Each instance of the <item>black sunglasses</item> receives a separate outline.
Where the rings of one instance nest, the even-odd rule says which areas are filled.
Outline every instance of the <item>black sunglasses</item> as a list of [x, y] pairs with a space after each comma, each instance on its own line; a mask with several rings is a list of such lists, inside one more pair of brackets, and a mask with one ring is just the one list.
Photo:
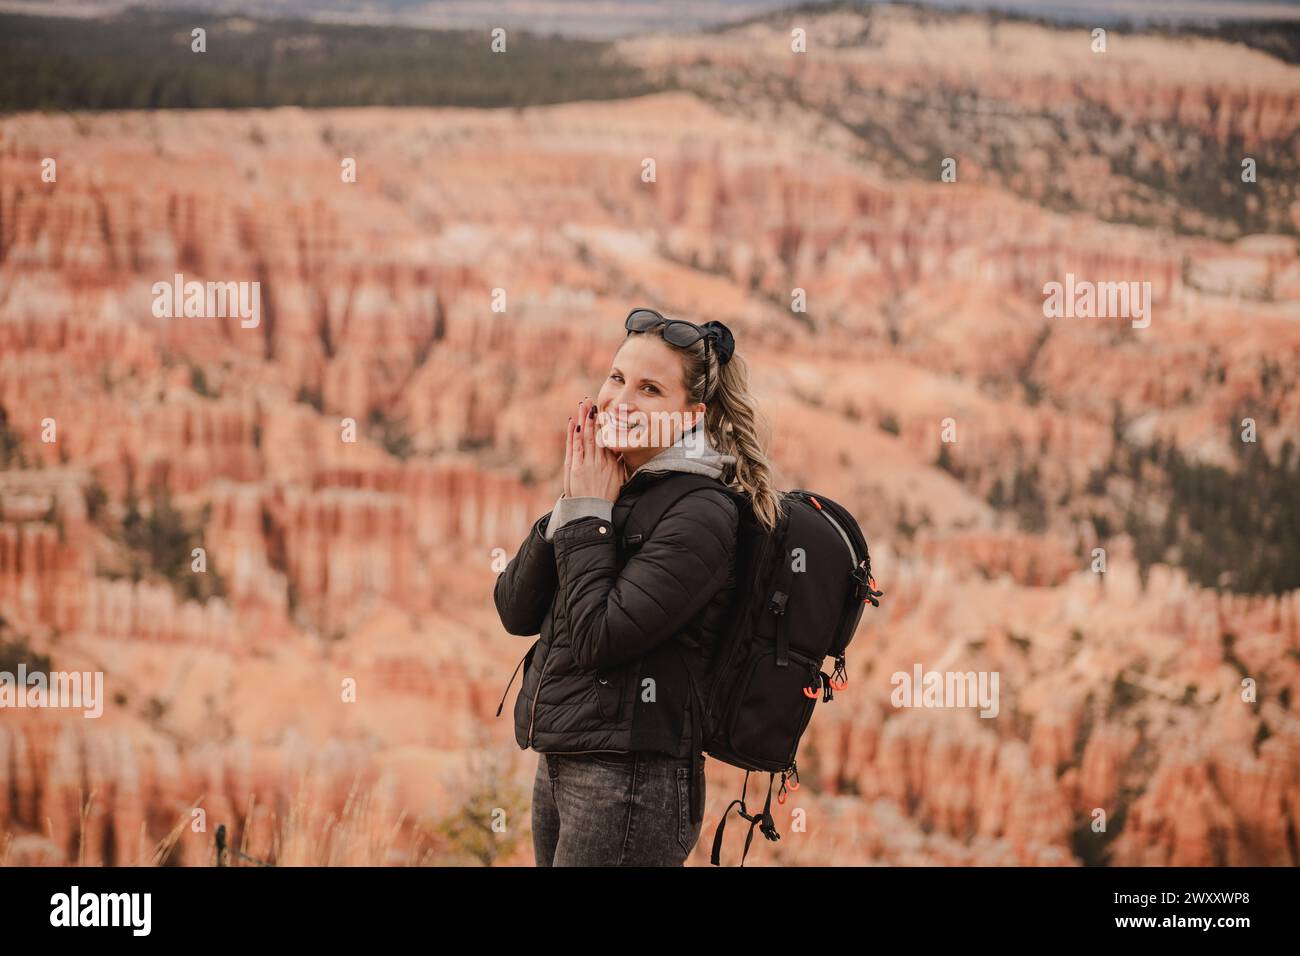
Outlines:
[[709, 333], [698, 325], [684, 320], [669, 319], [654, 310], [643, 308], [631, 310], [625, 321], [625, 329], [629, 332], [645, 333], [661, 325], [664, 329], [663, 336], [666, 341], [677, 347], [686, 348], [703, 339], [705, 344], [706, 377], [704, 394], [708, 396], [709, 386], [708, 369]]
[[640, 308], [630, 312], [625, 322], [625, 328], [631, 332], [646, 332], [660, 325], [665, 325], [664, 338], [672, 344], [681, 347], [689, 347], [701, 339], [706, 338], [708, 333], [698, 325], [684, 320], [668, 319], [656, 311], [650, 309]]

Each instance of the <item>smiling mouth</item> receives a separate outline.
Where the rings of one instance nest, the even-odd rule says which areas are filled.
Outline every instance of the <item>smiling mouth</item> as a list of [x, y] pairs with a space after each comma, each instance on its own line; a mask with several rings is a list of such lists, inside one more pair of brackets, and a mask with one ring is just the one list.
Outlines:
[[626, 420], [620, 420], [611, 416], [604, 427], [604, 433], [612, 445], [623, 445], [641, 438], [647, 433], [647, 427], [644, 422], [630, 422]]

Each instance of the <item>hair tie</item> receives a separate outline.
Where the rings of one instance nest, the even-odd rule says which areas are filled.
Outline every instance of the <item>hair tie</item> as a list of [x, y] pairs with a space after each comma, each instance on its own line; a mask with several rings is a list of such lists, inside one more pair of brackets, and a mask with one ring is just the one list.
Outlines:
[[708, 337], [712, 339], [718, 355], [719, 364], [724, 365], [729, 362], [734, 352], [735, 346], [734, 336], [726, 325], [718, 321], [709, 321], [700, 327], [705, 330]]

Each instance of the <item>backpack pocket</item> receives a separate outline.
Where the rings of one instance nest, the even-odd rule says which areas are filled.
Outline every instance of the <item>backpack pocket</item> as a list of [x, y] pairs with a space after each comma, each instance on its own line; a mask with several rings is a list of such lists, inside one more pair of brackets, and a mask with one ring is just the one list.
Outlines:
[[[764, 643], [751, 644], [752, 653], [736, 668], [737, 680], [729, 690], [719, 722], [726, 730], [725, 737], [734, 755], [757, 769], [776, 771], [786, 769], [793, 763], [799, 740], [808, 724], [820, 695], [820, 662], [791, 648], [787, 666], [777, 666], [775, 645]], [[805, 693], [805, 688], [818, 690], [811, 696]]]

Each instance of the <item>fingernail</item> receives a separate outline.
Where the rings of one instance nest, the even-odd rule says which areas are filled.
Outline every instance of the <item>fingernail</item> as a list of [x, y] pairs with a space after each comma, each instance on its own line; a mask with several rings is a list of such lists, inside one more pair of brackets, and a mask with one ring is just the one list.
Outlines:
[[589, 407], [588, 418], [594, 418], [596, 413], [595, 406], [593, 405]]

